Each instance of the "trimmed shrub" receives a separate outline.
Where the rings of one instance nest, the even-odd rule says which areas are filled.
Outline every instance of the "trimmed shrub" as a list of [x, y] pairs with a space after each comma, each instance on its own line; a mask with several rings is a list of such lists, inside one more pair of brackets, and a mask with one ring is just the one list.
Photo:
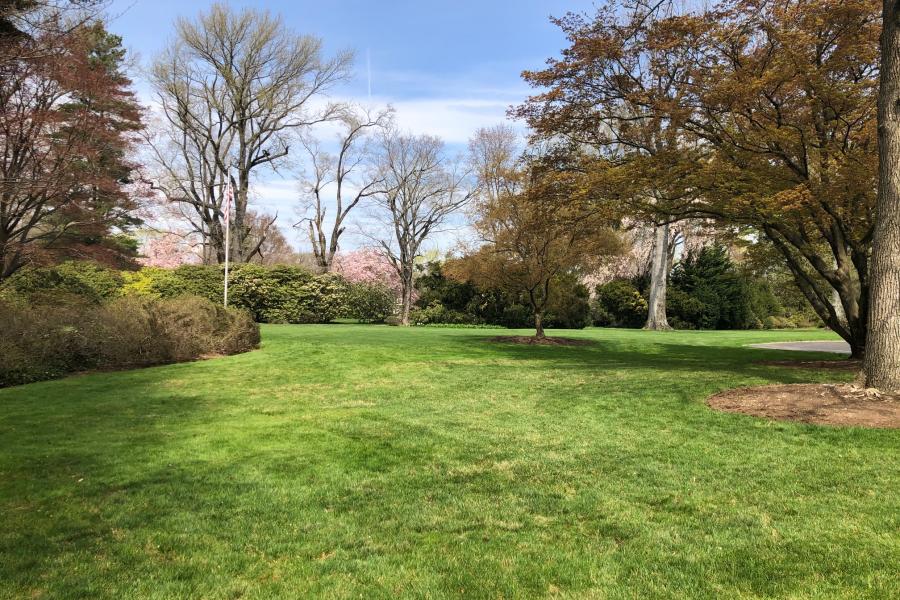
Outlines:
[[544, 320], [545, 327], [552, 328], [581, 329], [590, 325], [592, 321], [589, 292], [587, 287], [582, 284], [572, 275], [567, 275], [559, 278], [551, 288], [551, 295]]
[[0, 387], [54, 378], [71, 372], [95, 369], [121, 369], [192, 360], [211, 354], [233, 354], [250, 350], [259, 344], [259, 329], [246, 312], [221, 306], [200, 297], [183, 297], [173, 301], [126, 296], [101, 305], [90, 302], [46, 305], [38, 305], [7, 299], [0, 301], [0, 327], [4, 333], [0, 341]]
[[705, 303], [679, 289], [670, 286], [666, 294], [666, 311], [669, 324], [676, 329], [697, 329], [700, 323], [708, 320], [707, 313], [709, 308]]
[[[316, 275], [304, 268], [293, 266], [268, 267], [254, 264], [234, 265], [229, 278], [229, 305], [247, 310], [258, 323], [325, 323], [350, 312], [350, 288], [343, 278], [334, 274]], [[136, 273], [126, 275], [122, 294], [161, 298], [174, 298], [187, 295], [200, 296], [218, 304], [222, 301], [224, 290], [224, 269], [219, 266], [185, 265], [175, 269], [145, 268]], [[377, 309], [371, 305], [369, 314]]]
[[125, 274], [122, 293], [126, 295], [136, 295], [163, 298], [172, 298], [189, 295], [202, 297], [212, 302], [221, 302], [224, 294], [224, 270], [221, 266], [199, 265], [183, 265], [173, 269], [167, 269], [155, 267], [145, 267], [134, 273]]
[[414, 283], [418, 297], [415, 305], [421, 309], [438, 303], [451, 311], [466, 312], [475, 316], [481, 316], [478, 309], [484, 307], [491, 299], [483, 297], [472, 283], [460, 282], [447, 278], [443, 273], [443, 264], [434, 260], [416, 268], [421, 272]]
[[535, 321], [533, 313], [531, 309], [521, 304], [512, 304], [505, 307], [503, 311], [500, 324], [508, 328], [529, 328], [535, 326]]
[[258, 322], [273, 323], [326, 323], [348, 312], [348, 285], [340, 276], [328, 273], [317, 276], [299, 267], [281, 266], [269, 268], [256, 265], [243, 265], [233, 273], [230, 284], [230, 300], [235, 306], [247, 309]]

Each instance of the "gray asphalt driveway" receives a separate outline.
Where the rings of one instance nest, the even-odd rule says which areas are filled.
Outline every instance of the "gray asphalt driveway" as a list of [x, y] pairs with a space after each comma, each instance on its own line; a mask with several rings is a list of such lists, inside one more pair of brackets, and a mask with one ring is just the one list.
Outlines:
[[756, 344], [749, 345], [750, 347], [764, 349], [812, 352], [823, 352], [849, 355], [851, 351], [848, 343], [844, 341], [801, 341], [797, 342], [780, 342]]

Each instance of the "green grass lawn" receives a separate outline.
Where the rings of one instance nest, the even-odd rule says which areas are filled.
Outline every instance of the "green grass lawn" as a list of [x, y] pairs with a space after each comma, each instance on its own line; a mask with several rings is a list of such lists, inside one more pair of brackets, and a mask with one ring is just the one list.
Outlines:
[[345, 598], [447, 597], [684, 598], [887, 598], [900, 596], [900, 432], [798, 425], [710, 411], [703, 401], [712, 392], [743, 385], [847, 379], [841, 374], [758, 366], [753, 361], [806, 355], [743, 348], [753, 342], [830, 338], [826, 332], [648, 332], [599, 329], [564, 333], [597, 341], [588, 347], [524, 347], [485, 342], [503, 331], [337, 325], [264, 327], [262, 350], [228, 358], [127, 372], [94, 374], [0, 391], [0, 598]]

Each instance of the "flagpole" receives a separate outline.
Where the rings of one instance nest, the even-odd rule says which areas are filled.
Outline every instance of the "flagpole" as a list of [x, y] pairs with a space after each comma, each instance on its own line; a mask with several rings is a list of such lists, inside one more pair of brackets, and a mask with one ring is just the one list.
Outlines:
[[229, 266], [230, 252], [230, 219], [232, 191], [230, 175], [231, 167], [230, 161], [226, 173], [226, 183], [224, 196], [225, 208], [225, 246], [224, 279], [224, 293], [223, 304], [226, 309], [228, 306]]

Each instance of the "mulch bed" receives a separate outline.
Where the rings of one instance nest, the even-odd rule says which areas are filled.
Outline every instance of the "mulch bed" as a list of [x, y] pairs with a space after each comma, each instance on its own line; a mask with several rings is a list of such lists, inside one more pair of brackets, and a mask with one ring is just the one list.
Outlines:
[[486, 339], [488, 342], [549, 346], [585, 346], [592, 345], [594, 342], [590, 340], [567, 338], [563, 337], [551, 337], [537, 338], [533, 336], [498, 336]]
[[768, 366], [774, 366], [803, 369], [826, 369], [848, 371], [860, 371], [863, 366], [862, 361], [854, 359], [847, 359], [845, 360], [771, 360], [757, 361], [753, 364]]
[[881, 395], [874, 391], [847, 384], [794, 384], [790, 385], [771, 385], [733, 389], [713, 395], [707, 400], [708, 406], [720, 411], [738, 413], [778, 420], [837, 426], [854, 426], [876, 428], [900, 428], [900, 397]]

